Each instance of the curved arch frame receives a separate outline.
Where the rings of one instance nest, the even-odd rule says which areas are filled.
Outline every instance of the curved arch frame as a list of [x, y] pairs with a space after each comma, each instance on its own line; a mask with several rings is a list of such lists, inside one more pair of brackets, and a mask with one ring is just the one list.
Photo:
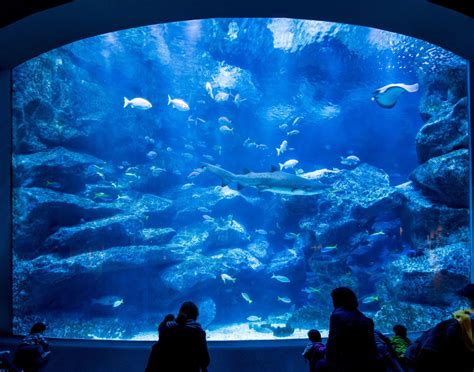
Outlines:
[[[112, 31], [152, 24], [184, 20], [226, 17], [282, 17], [330, 21], [378, 28], [418, 38], [440, 46], [474, 62], [474, 19], [422, 0], [401, 0], [394, 2], [371, 0], [361, 0], [355, 3], [348, 0], [334, 0], [330, 2], [314, 2], [309, 4], [303, 0], [295, 0], [291, 2], [266, 0], [258, 2], [243, 0], [230, 4], [221, 0], [207, 0], [203, 3], [197, 3], [192, 0], [183, 0], [178, 4], [170, 2], [159, 2], [152, 0], [116, 0], [113, 9], [106, 0], [77, 0], [71, 3], [29, 16], [0, 30], [0, 165], [0, 280], [1, 290], [0, 298], [0, 334], [12, 335], [12, 291], [11, 208], [11, 68], [44, 52], [81, 39]], [[474, 72], [473, 64], [469, 63], [469, 93], [474, 91], [474, 82], [470, 79]], [[472, 110], [469, 112], [471, 150], [474, 145]], [[473, 206], [472, 193], [473, 181], [471, 161], [470, 181], [471, 211]], [[474, 219], [471, 212], [471, 243], [474, 239]], [[474, 282], [474, 261], [471, 253], [471, 282]], [[469, 94], [470, 108], [474, 105], [474, 98]]]

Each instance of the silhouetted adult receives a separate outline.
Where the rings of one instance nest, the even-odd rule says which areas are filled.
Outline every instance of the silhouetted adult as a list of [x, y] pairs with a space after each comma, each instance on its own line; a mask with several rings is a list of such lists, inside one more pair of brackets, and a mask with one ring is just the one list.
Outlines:
[[377, 351], [374, 336], [374, 325], [373, 321], [358, 310], [358, 303], [356, 295], [351, 289], [344, 287], [340, 287], [335, 289], [331, 292], [334, 308], [330, 318], [330, 328], [326, 348], [326, 357], [331, 371], [344, 372], [379, 371], [380, 367], [376, 360]]
[[50, 353], [49, 349], [49, 345], [43, 335], [46, 330], [46, 325], [40, 322], [33, 325], [28, 336], [24, 338], [18, 346], [15, 354], [13, 363], [18, 368], [26, 372], [37, 372], [43, 369], [46, 365], [48, 361], [48, 357]]
[[147, 372], [157, 371], [162, 372], [206, 372], [210, 361], [207, 345], [205, 332], [197, 321], [199, 312], [197, 306], [192, 302], [184, 302], [181, 307], [175, 323], [167, 323], [167, 327], [161, 327], [160, 332], [158, 360], [153, 370], [147, 368]]

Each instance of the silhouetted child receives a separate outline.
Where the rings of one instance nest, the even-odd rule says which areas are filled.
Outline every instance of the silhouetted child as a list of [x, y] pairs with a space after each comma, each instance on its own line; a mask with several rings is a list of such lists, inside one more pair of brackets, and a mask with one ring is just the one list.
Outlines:
[[176, 325], [176, 319], [174, 315], [173, 314], [169, 314], [164, 317], [163, 321], [159, 324], [158, 329], [158, 334], [160, 334], [164, 329], [172, 327]]
[[302, 354], [305, 359], [308, 360], [310, 368], [310, 372], [317, 372], [317, 366], [318, 362], [324, 359], [325, 355], [326, 347], [322, 342], [321, 335], [319, 331], [315, 329], [311, 329], [308, 334], [309, 341]]
[[401, 360], [404, 358], [405, 352], [411, 344], [411, 340], [407, 336], [407, 328], [402, 325], [396, 325], [393, 327], [394, 335], [390, 340], [391, 343], [398, 359]]

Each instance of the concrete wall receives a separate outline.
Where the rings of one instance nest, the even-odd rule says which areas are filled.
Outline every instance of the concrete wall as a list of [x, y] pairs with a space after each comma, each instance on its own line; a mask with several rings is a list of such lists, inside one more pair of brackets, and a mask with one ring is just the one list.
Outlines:
[[11, 149], [11, 72], [8, 70], [0, 70], [0, 334], [6, 334], [11, 333], [12, 306], [11, 299], [12, 288], [11, 249]]
[[[51, 346], [52, 354], [46, 370], [50, 372], [99, 372], [144, 371], [153, 342], [110, 341], [51, 340]], [[278, 341], [212, 342], [208, 342], [211, 358], [211, 364], [209, 370], [213, 372], [293, 372], [306, 371], [308, 368], [301, 354], [306, 344], [306, 340], [276, 340]], [[0, 350], [13, 350], [20, 338], [0, 338]]]

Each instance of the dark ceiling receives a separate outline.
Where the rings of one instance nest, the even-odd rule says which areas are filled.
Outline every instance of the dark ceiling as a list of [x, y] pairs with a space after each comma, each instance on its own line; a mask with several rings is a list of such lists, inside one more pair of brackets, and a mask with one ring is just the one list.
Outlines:
[[461, 13], [470, 17], [474, 18], [474, 4], [472, 0], [429, 0], [430, 2], [453, 10]]
[[[0, 69], [9, 69], [44, 52], [80, 39], [112, 31], [151, 24], [182, 20], [211, 18], [216, 17], [285, 17], [339, 22], [379, 28], [415, 37], [438, 45], [474, 62], [474, 19], [468, 16], [426, 0], [333, 0], [329, 1], [315, 0], [182, 0], [178, 1], [152, 0], [13, 0], [15, 7], [7, 6], [8, 12], [3, 11], [7, 5], [0, 5], [1, 20], [6, 26], [0, 28]], [[469, 7], [456, 6], [456, 9], [472, 14]], [[461, 2], [446, 0], [431, 0], [439, 3], [446, 2], [461, 4]], [[30, 4], [24, 8], [17, 4]]]
[[31, 15], [38, 12], [42, 11], [61, 5], [74, 1], [72, 0], [16, 0], [14, 1], [7, 1], [0, 5], [0, 28], [4, 27], [21, 19]]

